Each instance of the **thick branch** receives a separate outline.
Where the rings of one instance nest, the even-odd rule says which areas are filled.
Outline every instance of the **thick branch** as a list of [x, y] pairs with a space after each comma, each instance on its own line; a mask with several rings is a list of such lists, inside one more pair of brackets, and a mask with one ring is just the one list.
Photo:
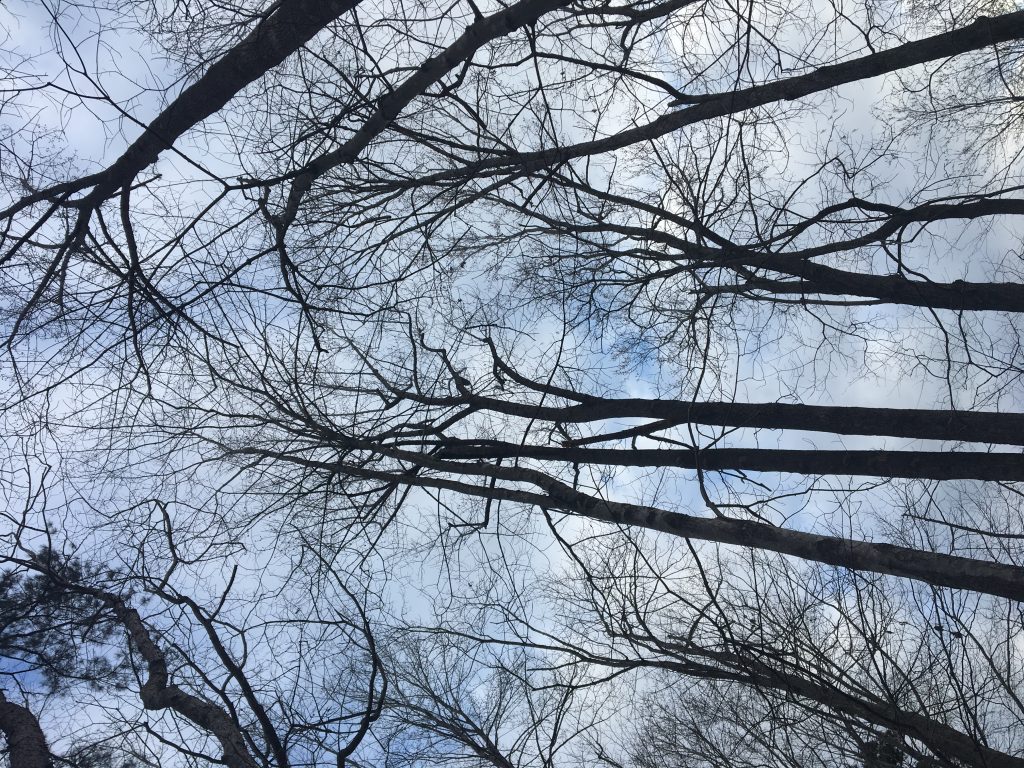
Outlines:
[[[958, 280], [948, 283], [909, 279], [902, 274], [879, 275], [845, 270], [814, 262], [813, 258], [879, 243], [909, 222], [914, 210], [903, 217], [902, 212], [870, 235], [852, 240], [783, 253], [766, 253], [752, 248], [732, 245], [712, 247], [691, 242], [671, 233], [646, 227], [603, 222], [594, 224], [561, 221], [536, 211], [516, 208], [522, 212], [541, 220], [554, 230], [574, 234], [615, 232], [643, 242], [655, 241], [673, 248], [677, 253], [650, 255], [652, 261], [674, 265], [662, 275], [701, 269], [728, 269], [746, 278], [741, 284], [715, 286], [704, 290], [709, 293], [740, 292], [752, 290], [790, 295], [796, 293], [853, 296], [875, 299], [881, 302], [941, 309], [1024, 312], [1024, 285], [1011, 282], [969, 282]], [[964, 218], [1001, 213], [1024, 214], [1024, 200], [988, 200], [987, 204], [932, 206], [936, 211], [918, 213], [922, 220]], [[799, 280], [794, 282], [750, 276], [750, 271], [761, 269]]]
[[[970, 282], [959, 280], [950, 283], [910, 280], [901, 275], [876, 275], [847, 271], [788, 256], [742, 259], [749, 266], [763, 266], [778, 272], [800, 278], [805, 282], [786, 285], [790, 290], [797, 289], [806, 294], [846, 295], [878, 299], [883, 302], [940, 309], [985, 311], [1024, 312], [1024, 286], [1018, 283]], [[755, 281], [750, 286], [755, 289], [763, 288]], [[771, 291], [770, 284], [765, 289]]]
[[[322, 461], [296, 455], [251, 448], [233, 449], [229, 453], [301, 466], [309, 470], [404, 485], [447, 490], [472, 497], [534, 505], [613, 524], [639, 527], [693, 539], [776, 552], [840, 567], [913, 579], [937, 586], [967, 590], [1024, 601], [1024, 568], [1010, 565], [886, 544], [803, 532], [751, 521], [721, 517], [705, 518], [673, 512], [656, 507], [616, 502], [588, 495], [539, 470], [524, 467], [502, 466], [480, 462], [450, 462], [431, 455], [382, 448], [379, 452], [417, 467], [416, 471], [374, 470], [363, 464]], [[532, 485], [544, 492], [540, 493], [498, 486], [487, 479]], [[468, 478], [472, 481], [427, 475], [425, 469]]]
[[187, 88], [148, 125], [145, 131], [103, 175], [88, 199], [95, 204], [133, 180], [135, 176], [150, 165], [185, 132], [222, 108], [245, 86], [257, 80], [298, 50], [331, 22], [355, 7], [360, 0], [281, 0], [273, 14], [218, 60], [193, 84]]
[[[355, 7], [359, 0], [281, 0], [272, 14], [216, 62], [193, 84], [187, 88], [164, 109], [116, 161], [103, 171], [74, 181], [62, 183], [23, 198], [0, 214], [0, 218], [10, 218], [31, 205], [44, 200], [60, 200], [61, 205], [72, 205], [78, 208], [78, 214], [62, 248], [51, 262], [32, 297], [15, 325], [15, 334], [29, 310], [38, 301], [58, 274], [69, 251], [83, 244], [94, 210], [106, 199], [121, 189], [128, 188], [139, 173], [148, 167], [185, 132], [220, 110], [245, 86], [257, 80], [300, 48], [334, 19]], [[2, 258], [8, 259], [28, 242], [28, 235], [16, 239]], [[33, 232], [52, 216], [59, 206], [55, 204], [28, 231]], [[80, 200], [70, 203], [64, 202], [75, 192], [86, 190], [91, 186], [91, 190]]]
[[892, 575], [922, 581], [932, 585], [963, 589], [1024, 601], [1024, 568], [1015, 566], [885, 544], [807, 533], [752, 521], [720, 517], [704, 518], [672, 512], [655, 507], [614, 502], [585, 494], [541, 472], [520, 468], [498, 468], [493, 471], [508, 478], [530, 483], [542, 488], [551, 499], [550, 507], [601, 521], [650, 529], [682, 537], [770, 551], [845, 568]]
[[895, 729], [904, 735], [922, 742], [937, 756], [955, 758], [971, 765], [1006, 768], [1022, 768], [1024, 758], [1005, 753], [979, 743], [977, 739], [927, 715], [905, 709], [864, 692], [853, 693], [843, 688], [840, 680], [834, 686], [817, 681], [824, 679], [819, 672], [811, 676], [795, 664], [786, 669], [766, 663], [763, 658], [784, 659], [787, 654], [774, 647], [736, 642], [737, 650], [731, 651], [708, 648], [680, 635], [676, 641], [667, 641], [652, 635], [623, 634], [632, 644], [654, 649], [656, 657], [627, 658], [598, 654], [569, 641], [550, 643], [472, 635], [447, 628], [439, 631], [476, 642], [504, 647], [521, 647], [569, 655], [580, 662], [617, 669], [656, 668], [699, 679], [734, 682], [758, 688], [788, 692], [803, 699], [823, 706], [839, 715]]
[[36, 717], [28, 708], [7, 700], [0, 691], [0, 729], [7, 742], [7, 750], [11, 768], [51, 768], [50, 754], [43, 731]]
[[404, 108], [443, 76], [461, 63], [471, 60], [477, 50], [489, 42], [508, 35], [513, 31], [536, 21], [544, 14], [568, 4], [570, 0], [523, 0], [486, 18], [480, 18], [466, 28], [462, 35], [444, 50], [423, 62], [413, 75], [381, 99], [376, 110], [353, 135], [340, 147], [315, 158], [292, 183], [285, 209], [279, 217], [278, 226], [287, 227], [294, 220], [303, 197], [317, 178], [331, 169], [354, 161], [362, 150], [394, 120], [398, 117]]
[[1024, 453], [1006, 453], [862, 450], [840, 451], [739, 448], [703, 449], [615, 449], [537, 446], [497, 441], [451, 441], [443, 444], [436, 455], [442, 459], [481, 460], [529, 458], [576, 464], [592, 464], [612, 466], [668, 467], [717, 471], [730, 470], [791, 473], [809, 475], [847, 475], [945, 480], [966, 479], [997, 481], [1024, 481]]
[[169, 681], [169, 674], [165, 656], [153, 639], [150, 632], [136, 610], [128, 606], [118, 598], [104, 593], [97, 593], [108, 603], [127, 632], [132, 644], [146, 664], [148, 675], [140, 690], [140, 696], [146, 709], [153, 710], [170, 709], [178, 713], [195, 725], [214, 736], [220, 744], [223, 752], [223, 762], [229, 768], [256, 768], [257, 764], [250, 753], [239, 725], [220, 707], [204, 699], [186, 692]]
[[901, 45], [891, 49], [837, 64], [821, 67], [809, 73], [735, 91], [705, 96], [694, 106], [674, 111], [646, 124], [603, 138], [572, 145], [467, 163], [464, 167], [417, 178], [396, 186], [415, 187], [473, 177], [529, 172], [561, 164], [573, 159], [601, 154], [657, 138], [690, 125], [785, 100], [795, 100], [849, 83], [871, 78], [932, 61], [950, 57], [1024, 37], [1024, 10], [989, 18], [981, 16], [970, 26]]
[[941, 410], [876, 408], [772, 403], [690, 402], [686, 400], [589, 398], [586, 402], [564, 407], [531, 404], [474, 395], [456, 400], [475, 409], [560, 423], [587, 423], [615, 419], [640, 418], [655, 419], [671, 425], [696, 424], [740, 428], [814, 431], [848, 435], [872, 435], [922, 439], [1024, 445], [1024, 414]]

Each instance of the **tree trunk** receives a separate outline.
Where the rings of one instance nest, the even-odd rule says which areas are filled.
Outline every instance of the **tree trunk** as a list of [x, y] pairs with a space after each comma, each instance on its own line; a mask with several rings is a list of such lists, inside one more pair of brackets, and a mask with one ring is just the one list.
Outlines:
[[0, 729], [7, 741], [7, 749], [11, 768], [51, 768], [50, 754], [44, 734], [35, 715], [28, 708], [8, 701], [0, 691]]

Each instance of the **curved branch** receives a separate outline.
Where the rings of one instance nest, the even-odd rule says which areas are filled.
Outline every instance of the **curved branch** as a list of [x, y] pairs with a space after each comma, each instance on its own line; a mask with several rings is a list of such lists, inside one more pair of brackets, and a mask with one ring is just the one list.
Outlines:
[[52, 764], [50, 754], [44, 734], [37, 718], [28, 708], [7, 700], [0, 690], [0, 731], [6, 739], [11, 768], [51, 768]]
[[239, 725], [220, 708], [211, 702], [187, 692], [170, 682], [166, 659], [137, 611], [127, 605], [118, 597], [102, 592], [95, 591], [96, 595], [108, 603], [116, 616], [125, 628], [132, 644], [146, 664], [148, 676], [140, 689], [140, 697], [145, 708], [151, 710], [170, 709], [178, 713], [195, 725], [214, 736], [220, 744], [223, 752], [223, 762], [229, 768], [257, 768], [258, 764], [251, 755], [245, 742], [245, 738]]

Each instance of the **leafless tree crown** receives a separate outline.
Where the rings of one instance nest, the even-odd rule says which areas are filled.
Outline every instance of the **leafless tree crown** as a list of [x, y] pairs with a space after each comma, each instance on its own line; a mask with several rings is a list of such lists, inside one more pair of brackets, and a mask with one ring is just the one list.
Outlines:
[[0, 489], [0, 767], [107, 766], [605, 768], [1024, 768], [1024, 9], [996, 0], [779, 0], [498, 0], [281, 0], [258, 6], [202, 0], [10, 3], [0, 6]]

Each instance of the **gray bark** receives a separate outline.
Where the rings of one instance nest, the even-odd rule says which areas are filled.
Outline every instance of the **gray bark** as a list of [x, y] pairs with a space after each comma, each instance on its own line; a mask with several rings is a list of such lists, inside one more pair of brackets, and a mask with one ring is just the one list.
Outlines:
[[10, 701], [0, 691], [0, 730], [7, 742], [7, 750], [11, 768], [52, 768], [51, 757], [44, 734], [37, 718], [28, 708]]

